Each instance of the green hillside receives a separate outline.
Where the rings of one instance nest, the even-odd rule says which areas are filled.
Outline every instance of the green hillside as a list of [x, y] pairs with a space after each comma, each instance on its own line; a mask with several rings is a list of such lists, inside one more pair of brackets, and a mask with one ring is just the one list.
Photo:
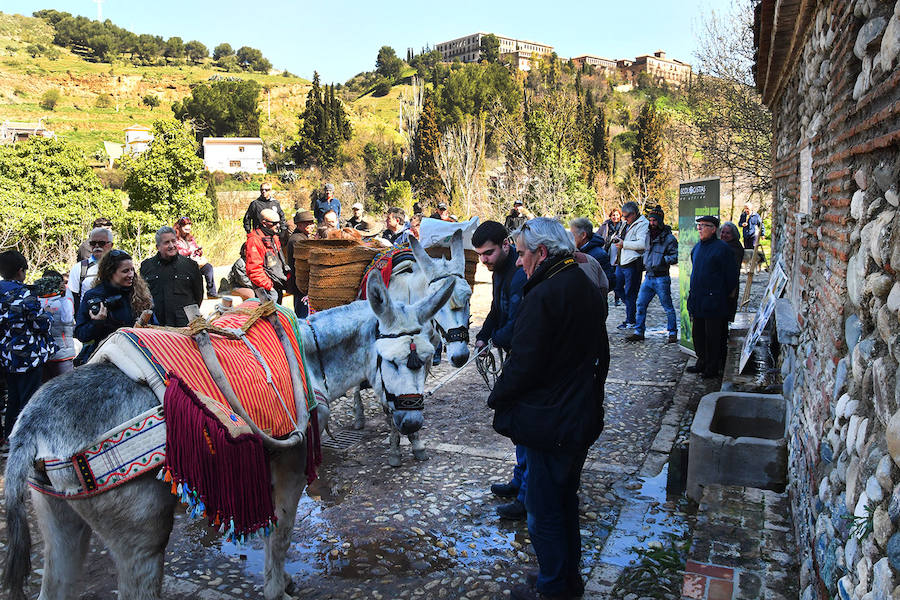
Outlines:
[[[89, 155], [101, 150], [103, 141], [124, 142], [124, 128], [137, 123], [148, 125], [157, 118], [172, 116], [171, 104], [190, 94], [190, 85], [207, 81], [212, 77], [237, 77], [257, 80], [265, 89], [260, 97], [261, 135], [266, 141], [288, 143], [297, 133], [297, 115], [303, 109], [310, 82], [299, 77], [245, 72], [227, 73], [213, 66], [211, 61], [198, 65], [134, 66], [127, 62], [105, 63], [88, 61], [66, 49], [52, 45], [53, 28], [41, 19], [0, 12], [0, 120], [33, 121], [40, 119], [61, 138], [75, 144]], [[365, 137], [376, 136], [398, 139], [397, 130], [398, 97], [405, 86], [398, 86], [382, 99], [365, 96], [350, 104], [348, 112], [355, 131]], [[50, 89], [58, 89], [63, 96], [52, 111], [40, 106], [41, 96]], [[161, 105], [152, 110], [141, 102], [145, 95], [157, 96]], [[106, 95], [112, 107], [98, 107], [98, 98]]]

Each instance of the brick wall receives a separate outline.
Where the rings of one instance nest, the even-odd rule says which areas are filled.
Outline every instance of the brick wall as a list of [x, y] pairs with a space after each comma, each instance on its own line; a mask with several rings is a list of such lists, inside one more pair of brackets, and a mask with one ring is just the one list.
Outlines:
[[[804, 35], [795, 35], [800, 46], [784, 60], [789, 81], [771, 104], [774, 118], [774, 243], [792, 279], [788, 293], [793, 298], [802, 330], [799, 343], [782, 354], [786, 394], [791, 397], [790, 491], [803, 563], [801, 578], [803, 600], [815, 598], [889, 598], [900, 579], [893, 566], [900, 567], [900, 469], [900, 452], [889, 440], [900, 439], [900, 390], [896, 389], [900, 334], [900, 227], [896, 227], [900, 162], [900, 70], [896, 63], [900, 34], [900, 2], [841, 0], [815, 3], [814, 17]], [[801, 151], [808, 145], [812, 158], [808, 212], [801, 218]], [[853, 523], [871, 526], [871, 533], [854, 530]], [[886, 556], [896, 542], [894, 566]]]

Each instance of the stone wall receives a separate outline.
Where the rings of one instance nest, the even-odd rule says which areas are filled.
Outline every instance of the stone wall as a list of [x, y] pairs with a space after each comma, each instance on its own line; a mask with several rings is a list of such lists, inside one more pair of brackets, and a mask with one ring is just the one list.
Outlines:
[[788, 295], [793, 301], [801, 331], [797, 345], [784, 347], [781, 357], [785, 392], [794, 405], [791, 421], [790, 487], [797, 537], [802, 555], [801, 583], [802, 599], [849, 598], [880, 600], [900, 595], [900, 532], [900, 427], [898, 362], [900, 358], [900, 228], [897, 224], [900, 121], [900, 69], [896, 64], [900, 38], [900, 0], [840, 0], [816, 3], [806, 31], [795, 35], [799, 45], [785, 63], [789, 78], [772, 104], [775, 126], [774, 239], [791, 279]]

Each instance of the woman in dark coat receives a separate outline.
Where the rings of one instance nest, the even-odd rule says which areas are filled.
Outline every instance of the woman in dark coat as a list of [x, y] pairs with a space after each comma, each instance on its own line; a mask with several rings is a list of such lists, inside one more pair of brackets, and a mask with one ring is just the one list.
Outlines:
[[734, 253], [737, 273], [738, 273], [738, 285], [729, 298], [730, 304], [730, 313], [729, 322], [733, 322], [737, 311], [739, 287], [740, 271], [744, 256], [744, 248], [740, 241], [739, 233], [736, 225], [732, 222], [726, 222], [720, 227], [719, 236], [721, 240], [727, 244], [730, 250]]

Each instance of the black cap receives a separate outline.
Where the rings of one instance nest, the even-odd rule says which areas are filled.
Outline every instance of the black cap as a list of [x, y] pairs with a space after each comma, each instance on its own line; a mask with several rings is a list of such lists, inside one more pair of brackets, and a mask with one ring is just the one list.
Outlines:
[[720, 222], [718, 218], [714, 216], [710, 215], [704, 215], [697, 217], [695, 221], [698, 223], [705, 222], [711, 223], [717, 227], [719, 227]]

